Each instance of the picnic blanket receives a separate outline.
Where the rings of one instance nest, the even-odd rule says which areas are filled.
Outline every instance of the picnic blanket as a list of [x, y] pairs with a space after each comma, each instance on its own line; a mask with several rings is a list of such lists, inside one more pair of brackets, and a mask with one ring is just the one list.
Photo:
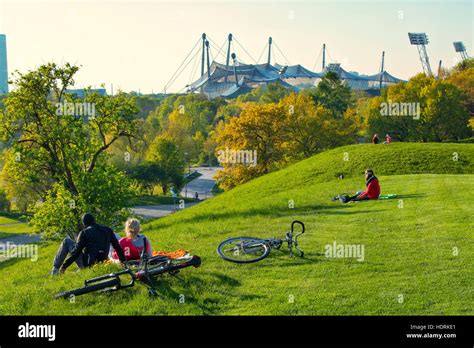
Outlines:
[[381, 200], [393, 199], [397, 198], [397, 194], [381, 194], [378, 199]]
[[176, 249], [178, 250], [168, 252], [162, 251], [154, 251], [152, 252], [152, 256], [166, 256], [172, 259], [176, 259], [184, 256], [190, 252], [188, 250], [180, 249]]

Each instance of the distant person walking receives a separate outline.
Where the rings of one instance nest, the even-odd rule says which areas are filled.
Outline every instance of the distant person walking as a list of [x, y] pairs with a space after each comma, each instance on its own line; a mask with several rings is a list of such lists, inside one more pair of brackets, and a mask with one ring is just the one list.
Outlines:
[[372, 142], [373, 144], [377, 144], [379, 143], [379, 139], [377, 134], [374, 134], [373, 139], [372, 137]]
[[391, 136], [387, 133], [386, 136], [386, 142], [385, 140], [384, 144], [391, 144], [392, 140]]

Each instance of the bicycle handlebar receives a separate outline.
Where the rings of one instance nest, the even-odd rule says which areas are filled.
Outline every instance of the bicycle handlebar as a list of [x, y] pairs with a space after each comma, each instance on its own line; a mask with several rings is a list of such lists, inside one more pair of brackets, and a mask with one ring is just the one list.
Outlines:
[[295, 220], [294, 220], [291, 225], [291, 230], [292, 234], [294, 230], [294, 225], [297, 224], [301, 225], [302, 229], [302, 231], [301, 232], [297, 234], [297, 236], [303, 234], [305, 231], [305, 226], [301, 221]]
[[298, 247], [298, 237], [304, 233], [305, 231], [305, 226], [301, 221], [295, 220], [294, 220], [291, 225], [291, 234], [293, 234], [294, 229], [294, 225], [297, 224], [301, 225], [302, 229], [302, 231], [296, 234], [294, 239], [295, 249], [296, 249], [300, 252], [300, 256], [302, 257], [304, 256], [304, 252], [299, 248]]

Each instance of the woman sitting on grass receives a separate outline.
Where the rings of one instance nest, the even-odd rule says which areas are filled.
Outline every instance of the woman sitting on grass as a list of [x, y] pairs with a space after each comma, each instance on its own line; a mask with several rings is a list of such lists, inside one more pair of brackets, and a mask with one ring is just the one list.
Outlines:
[[379, 198], [381, 190], [379, 182], [372, 169], [366, 169], [365, 173], [366, 185], [367, 189], [363, 192], [358, 192], [352, 197], [345, 195], [340, 195], [336, 196], [331, 200], [335, 201], [339, 200], [343, 203], [347, 203], [352, 201], [375, 200]]
[[[126, 261], [133, 260], [139, 260], [146, 243], [146, 251], [148, 257], [152, 257], [152, 249], [151, 244], [146, 236], [140, 234], [140, 222], [136, 219], [131, 218], [126, 221], [125, 225], [125, 229], [126, 237], [120, 238], [119, 243], [125, 255]], [[113, 251], [112, 258], [117, 261], [118, 257], [117, 254]]]

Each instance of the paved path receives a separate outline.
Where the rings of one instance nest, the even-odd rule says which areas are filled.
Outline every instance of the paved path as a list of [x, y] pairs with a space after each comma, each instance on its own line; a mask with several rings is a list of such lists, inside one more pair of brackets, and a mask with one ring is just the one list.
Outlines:
[[197, 171], [203, 175], [193, 180], [186, 185], [181, 192], [181, 196], [187, 197], [194, 198], [197, 191], [200, 199], [206, 199], [212, 197], [212, 189], [215, 184], [214, 178], [216, 171], [220, 169], [220, 167], [196, 167], [191, 169]]
[[[143, 216], [145, 220], [162, 217], [171, 214], [176, 211], [181, 210], [178, 203], [175, 205], [162, 205], [140, 206], [132, 207], [132, 211], [135, 213]], [[183, 203], [186, 205], [183, 207], [188, 208], [198, 203], [195, 202], [191, 202], [189, 203]], [[177, 198], [177, 202], [180, 200]]]
[[[182, 197], [195, 198], [195, 193], [198, 191], [199, 199], [202, 200], [212, 197], [212, 193], [211, 191], [215, 183], [214, 176], [219, 167], [195, 167], [191, 169], [203, 174], [201, 176], [189, 182], [181, 192]], [[162, 205], [140, 206], [133, 207], [132, 210], [135, 213], [143, 216], [145, 220], [155, 218], [159, 218], [171, 214], [176, 211], [181, 210], [179, 206], [179, 198], [176, 198], [177, 205]], [[196, 201], [191, 203], [185, 203], [185, 209], [198, 203]]]
[[[212, 193], [211, 191], [215, 183], [214, 176], [219, 167], [197, 167], [193, 169], [201, 173], [202, 175], [188, 183], [181, 193], [184, 197], [187, 193], [187, 197], [194, 198], [197, 191], [200, 199], [206, 199], [212, 197]], [[177, 205], [162, 205], [140, 206], [133, 207], [132, 211], [142, 216], [146, 220], [154, 218], [159, 218], [180, 210], [179, 203], [179, 198], [177, 198]], [[0, 239], [0, 250], [6, 250], [17, 245], [40, 242], [41, 237], [38, 235], [21, 234], [16, 236]], [[185, 209], [199, 203], [197, 202], [191, 202], [189, 203], [185, 203]], [[17, 223], [5, 224], [1, 226], [9, 226], [23, 224], [23, 222]], [[0, 262], [2, 259], [1, 254], [0, 256]]]
[[39, 242], [41, 239], [40, 235], [19, 234], [19, 235], [11, 237], [0, 239], [0, 262], [4, 261], [10, 258], [5, 255], [9, 255], [8, 251], [17, 247], [15, 246], [26, 244], [31, 244]]
[[19, 221], [21, 222], [8, 223], [4, 224], [0, 224], [0, 227], [5, 227], [19, 225], [26, 224], [26, 222], [23, 222]]

